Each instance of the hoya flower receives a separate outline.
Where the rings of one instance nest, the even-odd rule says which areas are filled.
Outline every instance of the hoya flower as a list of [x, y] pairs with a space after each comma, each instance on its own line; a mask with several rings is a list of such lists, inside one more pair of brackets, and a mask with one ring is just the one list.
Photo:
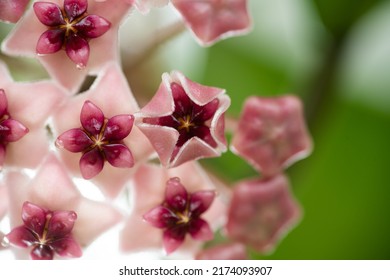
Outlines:
[[209, 208], [213, 201], [215, 196], [215, 192], [210, 190], [202, 191], [198, 191], [194, 193], [188, 193], [178, 177], [174, 177], [169, 179], [166, 184], [165, 199], [161, 204], [152, 209], [143, 216], [146, 221], [153, 226], [163, 230], [163, 244], [165, 251], [169, 254], [176, 250], [184, 241], [186, 234], [190, 234], [192, 238], [196, 240], [207, 241], [213, 239], [213, 233], [208, 224], [201, 216]]
[[83, 154], [80, 159], [80, 168], [82, 176], [86, 179], [90, 179], [100, 173], [103, 168], [105, 160], [115, 167], [128, 168], [133, 167], [134, 161], [132, 154], [128, 147], [123, 143], [123, 139], [129, 135], [133, 125], [134, 116], [127, 114], [117, 115], [108, 119], [104, 115], [100, 108], [90, 101], [85, 101], [80, 114], [80, 121], [83, 128], [73, 128], [61, 134], [56, 141], [56, 145], [69, 151], [75, 153], [82, 152]]
[[220, 193], [215, 196], [215, 186], [206, 175], [199, 165], [193, 162], [189, 162], [175, 168], [166, 169], [156, 165], [144, 165], [140, 166], [132, 179], [134, 194], [134, 208], [126, 223], [121, 235], [121, 246], [124, 251], [143, 251], [164, 248], [165, 253], [169, 254], [174, 252], [181, 255], [185, 258], [193, 258], [193, 254], [198, 250], [201, 244], [213, 237], [213, 232], [219, 228], [226, 220], [226, 208]]
[[243, 243], [251, 247], [260, 252], [268, 252], [273, 249], [276, 244], [288, 231], [293, 226], [298, 222], [301, 213], [300, 208], [290, 192], [288, 181], [284, 175], [277, 175], [276, 177], [265, 179], [257, 179], [240, 182], [234, 189], [228, 213], [228, 221], [226, 227], [228, 236], [232, 239]]
[[[116, 0], [105, 1], [67, 0], [49, 0], [37, 1], [33, 3], [3, 42], [2, 49], [7, 55], [37, 57], [52, 78], [75, 94], [88, 74], [97, 74], [107, 62], [119, 60], [118, 45], [118, 29], [123, 20], [127, 17], [132, 7], [132, 1]], [[82, 69], [76, 68], [77, 64], [86, 67]], [[53, 52], [62, 48], [66, 50]], [[45, 55], [37, 56], [37, 52]]]
[[16, 120], [12, 119], [8, 111], [8, 103], [6, 95], [4, 90], [0, 88], [0, 170], [2, 167], [5, 159], [6, 147], [9, 142], [16, 142], [21, 138], [28, 132], [28, 128], [26, 128], [23, 124]]
[[[88, 179], [93, 177], [93, 182], [101, 188], [103, 192], [111, 198], [117, 196], [132, 175], [133, 171], [132, 165], [147, 159], [153, 150], [147, 139], [137, 127], [133, 127], [133, 113], [139, 110], [138, 106], [134, 98], [119, 66], [114, 63], [110, 63], [100, 72], [93, 85], [85, 92], [69, 98], [57, 111], [53, 117], [54, 133], [58, 138], [56, 142], [62, 160], [75, 176], [82, 176]], [[106, 160], [110, 164], [103, 164]]]
[[1, 0], [0, 3], [0, 21], [9, 22], [14, 23], [18, 21], [23, 14], [29, 2], [29, 0]]
[[251, 20], [248, 11], [246, 0], [207, 0], [199, 1], [177, 0], [171, 0], [172, 4], [182, 16], [187, 26], [194, 34], [201, 45], [207, 46], [211, 45], [220, 40], [229, 37], [244, 34], [249, 32], [251, 28]]
[[137, 114], [138, 122], [138, 126], [149, 140], [157, 152], [162, 164], [167, 167], [174, 167], [188, 161], [206, 157], [216, 157], [226, 150], [226, 141], [224, 133], [224, 114], [230, 104], [230, 98], [225, 94], [225, 90], [213, 87], [206, 86], [193, 82], [177, 71], [174, 71], [170, 74], [164, 73], [162, 77], [162, 82], [157, 92], [150, 102]]
[[201, 260], [247, 260], [248, 256], [245, 245], [241, 243], [237, 243], [219, 244], [214, 246], [203, 250], [199, 252], [196, 256], [196, 259]]
[[4, 64], [0, 62], [0, 132], [0, 165], [4, 167], [13, 166], [31, 168], [36, 168], [44, 156], [48, 153], [49, 147], [49, 143], [47, 135], [46, 124], [48, 119], [55, 111], [66, 96], [66, 92], [54, 82], [50, 81], [43, 81], [28, 83], [17, 83], [13, 81]]
[[5, 236], [12, 245], [13, 245], [25, 248], [28, 247], [32, 247], [30, 254], [31, 258], [35, 260], [49, 260], [53, 259], [55, 253], [62, 257], [80, 257], [82, 253], [80, 246], [74, 239], [71, 234], [75, 222], [77, 218], [77, 214], [73, 211], [51, 211], [29, 202], [25, 202], [22, 207], [22, 215], [23, 225], [15, 228]]
[[297, 97], [291, 96], [283, 96], [274, 98], [260, 97], [253, 96], [247, 99], [244, 105], [238, 124], [238, 126], [233, 136], [231, 150], [245, 159], [249, 162], [265, 176], [273, 176], [294, 162], [310, 154], [312, 147], [311, 139], [307, 130], [303, 114], [301, 101]]
[[47, 2], [35, 2], [33, 5], [34, 11], [39, 21], [48, 27], [48, 30], [43, 33], [38, 40], [36, 48], [37, 53], [42, 55], [54, 53], [64, 48], [68, 57], [80, 68], [84, 68], [87, 64], [89, 57], [90, 50], [88, 40], [99, 37], [106, 33], [110, 27], [110, 22], [98, 15], [87, 15], [88, 4], [88, 0], [64, 0], [63, 9], [55, 3]]
[[[93, 242], [97, 237], [120, 221], [122, 217], [120, 213], [107, 203], [94, 201], [84, 198], [73, 183], [65, 168], [54, 155], [50, 154], [45, 160], [35, 176], [31, 179], [19, 172], [9, 172], [5, 177], [5, 182], [8, 190], [10, 203], [10, 220], [12, 231], [8, 238], [13, 243], [17, 245], [33, 245], [32, 257], [50, 257], [50, 251], [55, 252], [61, 256], [81, 256], [80, 247], [83, 249]], [[12, 248], [18, 258], [27, 258], [26, 253], [32, 251], [25, 248]], [[61, 239], [71, 233], [72, 239]], [[27, 231], [20, 228], [22, 224], [27, 227]], [[28, 235], [29, 231], [35, 233]], [[38, 237], [40, 244], [36, 243]]]

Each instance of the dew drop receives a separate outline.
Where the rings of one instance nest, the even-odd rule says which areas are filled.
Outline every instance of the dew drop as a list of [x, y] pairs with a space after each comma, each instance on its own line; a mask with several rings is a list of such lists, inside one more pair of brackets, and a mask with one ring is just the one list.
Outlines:
[[64, 144], [62, 140], [58, 139], [55, 141], [55, 145], [56, 147], [61, 149], [64, 148]]
[[80, 70], [83, 70], [86, 66], [86, 65], [82, 63], [78, 63], [77, 65], [76, 63], [76, 68]]

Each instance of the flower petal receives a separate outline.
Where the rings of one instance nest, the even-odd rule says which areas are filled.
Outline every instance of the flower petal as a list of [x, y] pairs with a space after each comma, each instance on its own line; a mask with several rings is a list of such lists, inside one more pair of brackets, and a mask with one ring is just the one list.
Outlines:
[[134, 121], [134, 115], [124, 114], [122, 115], [118, 115], [113, 117], [108, 120], [104, 133], [104, 138], [107, 140], [111, 141], [115, 141], [122, 140], [123, 139], [129, 135], [132, 129]]
[[104, 145], [103, 151], [106, 159], [112, 166], [122, 168], [130, 168], [134, 166], [134, 160], [131, 152], [127, 146], [123, 144], [107, 144], [109, 145]]
[[65, 0], [64, 3], [64, 9], [69, 21], [71, 22], [76, 18], [82, 15], [87, 11], [88, 5], [88, 1], [86, 0]]
[[69, 58], [76, 64], [78, 68], [83, 69], [87, 64], [89, 57], [90, 50], [89, 45], [89, 43], [83, 38], [75, 34], [73, 34], [68, 37], [65, 48], [66, 53]]
[[208, 224], [205, 220], [201, 219], [196, 219], [191, 222], [191, 223], [188, 231], [193, 239], [198, 240], [206, 241], [214, 239], [213, 238], [213, 232]]
[[4, 116], [7, 112], [8, 104], [7, 98], [4, 90], [2, 89], [0, 89], [0, 118]]
[[81, 20], [76, 24], [74, 26], [77, 30], [78, 32], [82, 34], [82, 36], [89, 38], [96, 38], [101, 36], [108, 31], [111, 25], [111, 23], [104, 18], [96, 15], [89, 15]]
[[220, 244], [204, 250], [197, 254], [196, 257], [197, 260], [246, 260], [248, 259], [248, 255], [246, 251], [246, 246], [241, 243], [234, 243], [230, 244]]
[[93, 142], [83, 130], [78, 128], [74, 128], [76, 129], [71, 129], [63, 133], [57, 138], [56, 142], [56, 146], [62, 148], [64, 148], [69, 151], [75, 153], [84, 151], [86, 148], [93, 144]]
[[77, 214], [75, 212], [71, 211], [55, 211], [52, 216], [49, 222], [48, 229], [48, 239], [51, 237], [61, 238], [71, 233], [72, 230], [75, 222], [77, 218]]
[[52, 260], [54, 256], [54, 252], [53, 251], [50, 247], [46, 245], [39, 244], [35, 246], [31, 252], [30, 255], [33, 260]]
[[193, 216], [197, 217], [208, 209], [212, 203], [215, 197], [215, 192], [213, 191], [199, 191], [192, 194], [190, 200], [190, 204], [189, 208]]
[[54, 27], [54, 26], [65, 25], [66, 23], [64, 19], [60, 8], [57, 4], [49, 2], [36, 2], [33, 4], [33, 8], [36, 15], [40, 22], [47, 26]]
[[194, 111], [193, 116], [195, 119], [196, 117], [198, 121], [202, 121], [204, 122], [212, 118], [215, 114], [218, 108], [219, 104], [219, 100], [216, 98], [203, 106], [198, 106], [200, 105], [194, 106]]
[[188, 114], [191, 110], [192, 112], [192, 103], [182, 86], [176, 83], [172, 83], [170, 86], [172, 92], [172, 96], [174, 100], [175, 107], [174, 112], [178, 114], [183, 115]]
[[15, 228], [9, 233], [6, 236], [10, 243], [16, 246], [23, 247], [25, 248], [30, 246], [35, 242], [37, 241], [36, 238], [30, 230], [29, 230], [24, 226], [20, 226]]
[[64, 41], [65, 35], [65, 31], [62, 29], [51, 29], [46, 31], [39, 37], [36, 48], [36, 51], [38, 55], [46, 54], [50, 54], [54, 53], [58, 51], [62, 48]]
[[177, 221], [177, 219], [174, 214], [170, 210], [165, 207], [161, 206], [157, 206], [145, 214], [143, 216], [146, 222], [147, 222], [153, 226], [159, 228], [165, 228], [170, 224], [173, 222]]
[[70, 238], [64, 238], [57, 241], [53, 242], [50, 244], [54, 250], [59, 256], [64, 257], [70, 257], [74, 258], [81, 257], [82, 255], [82, 250], [80, 246], [73, 238], [69, 237]]
[[188, 199], [188, 194], [186, 190], [182, 184], [181, 183], [179, 178], [178, 177], [174, 177], [174, 178], [169, 179], [166, 184], [165, 202], [167, 203], [169, 207], [178, 212], [182, 212], [185, 211], [187, 205]]
[[99, 150], [95, 148], [82, 155], [84, 156], [80, 158], [79, 164], [81, 173], [84, 179], [90, 179], [94, 177], [98, 174], [100, 173], [103, 168], [104, 164], [104, 159], [101, 154]]
[[87, 100], [88, 101], [85, 101], [80, 114], [80, 121], [84, 129], [88, 132], [93, 135], [98, 135], [100, 132], [104, 122], [104, 115], [100, 108], [91, 102]]
[[179, 247], [183, 244], [185, 236], [185, 231], [166, 230], [163, 234], [163, 246], [167, 254], [169, 254], [175, 251]]
[[26, 201], [26, 202], [23, 203], [22, 210], [22, 219], [26, 227], [39, 235], [42, 235], [46, 221], [46, 219], [47, 211], [44, 209], [32, 203]]
[[10, 22], [15, 23], [21, 18], [24, 12], [27, 5], [29, 4], [29, 0], [10, 0], [6, 1], [2, 0], [1, 2], [0, 0], [0, 21]]
[[5, 158], [5, 152], [6, 154], [5, 146], [2, 144], [0, 144], [0, 170], [1, 170], [4, 164]]
[[17, 141], [25, 135], [29, 130], [24, 125], [17, 121], [12, 119], [7, 119], [0, 123], [0, 138], [7, 142], [13, 142]]

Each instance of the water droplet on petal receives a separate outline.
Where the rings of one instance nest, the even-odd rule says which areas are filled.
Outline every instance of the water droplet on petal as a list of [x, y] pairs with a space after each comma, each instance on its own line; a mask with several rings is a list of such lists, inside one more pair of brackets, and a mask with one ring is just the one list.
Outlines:
[[55, 146], [58, 148], [64, 148], [64, 144], [62, 140], [58, 139], [55, 141]]
[[78, 63], [77, 65], [76, 63], [76, 68], [80, 70], [83, 70], [86, 66], [86, 65], [82, 63]]

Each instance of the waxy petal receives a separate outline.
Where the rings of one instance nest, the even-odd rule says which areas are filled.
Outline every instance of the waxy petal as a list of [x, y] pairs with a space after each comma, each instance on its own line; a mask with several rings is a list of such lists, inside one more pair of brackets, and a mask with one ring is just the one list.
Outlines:
[[95, 15], [88, 15], [88, 16], [84, 18], [76, 24], [74, 26], [80, 34], [85, 37], [90, 38], [96, 38], [101, 36], [108, 31], [111, 25], [111, 23], [102, 17]]
[[0, 2], [0, 21], [15, 23], [21, 18], [24, 12], [26, 7], [29, 3], [30, 0], [3, 0], [1, 1]]
[[78, 17], [82, 15], [87, 11], [88, 5], [88, 0], [65, 0], [64, 3], [64, 9], [68, 19], [71, 22]]
[[73, 228], [75, 222], [77, 218], [77, 214], [73, 211], [54, 211], [48, 225], [48, 239], [53, 238], [61, 238], [65, 237], [69, 234], [70, 234]]
[[5, 155], [6, 151], [5, 152], [5, 147], [4, 145], [0, 143], [0, 170], [2, 170], [4, 163], [5, 159]]
[[90, 51], [89, 44], [85, 39], [75, 34], [71, 34], [67, 39], [65, 46], [65, 50], [68, 57], [76, 64], [78, 68], [82, 69], [86, 66], [89, 59], [89, 55]]
[[17, 121], [12, 119], [6, 119], [0, 123], [0, 139], [7, 142], [13, 142], [17, 141], [21, 138], [28, 133], [29, 130], [24, 125]]
[[192, 215], [193, 216], [198, 217], [207, 210], [211, 205], [215, 197], [215, 192], [213, 191], [199, 191], [192, 194], [190, 199], [189, 210], [191, 211]]
[[175, 177], [170, 179], [166, 182], [166, 187], [165, 200], [168, 206], [174, 210], [174, 211], [183, 212], [186, 208], [188, 201], [188, 194], [186, 190], [182, 184], [181, 183], [179, 178]]
[[134, 160], [132, 154], [127, 146], [123, 144], [106, 144], [108, 145], [104, 145], [103, 151], [106, 159], [112, 166], [122, 168], [130, 168], [134, 166]]
[[50, 244], [53, 248], [54, 250], [59, 256], [64, 257], [77, 258], [82, 256], [82, 250], [80, 246], [73, 238], [70, 237], [66, 238], [60, 239]]
[[88, 132], [93, 135], [98, 135], [100, 132], [104, 123], [104, 119], [105, 119], [104, 115], [101, 109], [91, 102], [89, 101], [85, 101], [80, 114], [80, 121], [84, 129]]
[[188, 231], [192, 238], [196, 240], [206, 241], [211, 240], [212, 240], [214, 235], [213, 232], [208, 224], [205, 220], [201, 219], [196, 219], [192, 221], [191, 222], [191, 223]]
[[80, 170], [82, 175], [84, 179], [90, 179], [94, 177], [98, 174], [100, 173], [103, 168], [104, 164], [104, 159], [101, 154], [97, 147], [95, 148], [90, 151], [89, 151], [82, 155], [79, 162]]
[[22, 210], [22, 219], [25, 226], [30, 230], [40, 235], [43, 233], [43, 229], [44, 229], [47, 217], [46, 218], [47, 213], [48, 212], [44, 209], [34, 204], [29, 202], [25, 202], [23, 205]]
[[4, 90], [0, 88], [0, 118], [1, 118], [7, 113], [8, 103], [6, 95]]
[[163, 234], [163, 246], [165, 250], [166, 253], [169, 254], [173, 252], [179, 248], [183, 243], [185, 238], [185, 231], [184, 231], [165, 230]]
[[103, 134], [104, 139], [111, 141], [117, 141], [122, 140], [129, 135], [132, 129], [134, 121], [134, 116], [132, 115], [123, 114], [121, 115], [117, 115], [109, 119], [108, 119], [104, 132], [104, 136]]
[[63, 133], [57, 138], [56, 142], [56, 146], [62, 148], [64, 148], [69, 151], [75, 153], [84, 151], [88, 147], [93, 144], [93, 142], [89, 137], [82, 129], [76, 128], [75, 129], [71, 129]]
[[15, 228], [5, 236], [9, 240], [10, 244], [12, 244], [16, 246], [23, 247], [25, 248], [30, 246], [36, 242], [36, 236], [29, 230], [24, 226], [20, 226]]
[[61, 29], [50, 29], [46, 31], [39, 37], [36, 48], [37, 55], [50, 54], [60, 51], [62, 47], [64, 42], [65, 34], [65, 30]]
[[45, 245], [37, 244], [33, 249], [30, 254], [30, 255], [33, 260], [52, 260], [54, 256], [54, 252], [53, 251], [49, 246]]
[[171, 212], [168, 208], [161, 206], [157, 206], [145, 214], [143, 216], [144, 220], [153, 226], [159, 228], [167, 228], [168, 225], [177, 221], [177, 219], [172, 211]]
[[63, 17], [61, 9], [57, 4], [49, 2], [36, 2], [33, 4], [33, 8], [36, 15], [40, 22], [47, 26], [53, 27], [61, 25], [65, 25], [66, 23]]

